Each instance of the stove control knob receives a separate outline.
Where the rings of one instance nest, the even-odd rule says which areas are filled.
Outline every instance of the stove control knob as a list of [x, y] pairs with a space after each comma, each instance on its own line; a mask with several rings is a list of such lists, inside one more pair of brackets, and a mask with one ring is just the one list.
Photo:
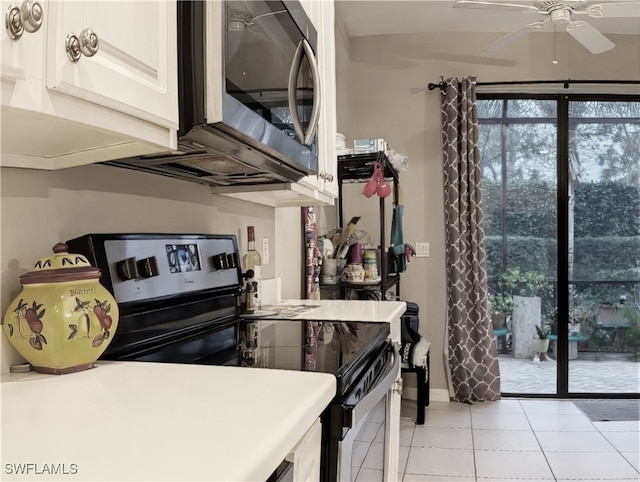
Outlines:
[[157, 261], [155, 255], [150, 257], [137, 261], [137, 268], [140, 276], [144, 278], [150, 278], [156, 276], [159, 274]]
[[236, 268], [237, 266], [237, 261], [236, 254], [234, 253], [230, 253], [228, 254], [227, 255], [227, 264], [228, 268]]
[[139, 277], [139, 275], [136, 258], [135, 257], [132, 257], [116, 262], [116, 268], [118, 275], [122, 281], [125, 281], [137, 278]]
[[224, 263], [223, 259], [225, 258], [225, 254], [218, 254], [213, 256], [212, 256], [211, 260], [212, 260], [213, 267], [218, 270], [223, 269]]

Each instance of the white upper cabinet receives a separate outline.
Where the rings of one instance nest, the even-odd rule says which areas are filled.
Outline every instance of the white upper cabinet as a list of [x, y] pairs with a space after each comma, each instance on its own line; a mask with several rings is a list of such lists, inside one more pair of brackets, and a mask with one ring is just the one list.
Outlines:
[[[153, 1], [66, 1], [27, 0], [17, 4], [18, 10], [31, 11], [31, 17], [20, 11], [15, 18], [16, 29], [6, 28], [2, 35], [2, 166], [48, 169], [56, 169], [120, 158], [171, 150], [177, 147], [178, 108], [177, 87], [176, 2], [163, 0]], [[3, 12], [10, 12], [10, 3], [2, 0]], [[41, 25], [37, 30], [28, 25], [38, 22], [33, 18], [39, 18]], [[14, 35], [20, 24], [26, 25], [21, 35]]]
[[[40, 52], [44, 49], [44, 30], [43, 25], [45, 12], [42, 5], [37, 2], [30, 4], [26, 2], [22, 4], [2, 0], [0, 4], [1, 11], [5, 16], [5, 31], [0, 38], [1, 46], [1, 58], [2, 79], [10, 81], [23, 80], [29, 78], [43, 78], [43, 64], [25, 53]], [[3, 105], [6, 91], [3, 84]], [[22, 20], [20, 15], [21, 6], [23, 7]]]
[[336, 92], [335, 59], [335, 13], [333, 1], [311, 0], [303, 0], [301, 4], [318, 30], [318, 65], [321, 82], [321, 110], [318, 128], [318, 175], [303, 178], [299, 183], [318, 189], [327, 196], [334, 198], [338, 196], [337, 173], [337, 161], [335, 144], [336, 126]]
[[175, 36], [169, 38], [167, 34], [170, 20], [172, 26], [176, 23], [174, 3], [163, 1], [107, 1], [66, 2], [50, 1], [48, 40], [47, 71], [47, 88], [97, 103], [167, 127], [175, 127], [176, 99], [168, 96], [169, 75], [176, 72], [169, 70], [168, 65], [176, 56]]

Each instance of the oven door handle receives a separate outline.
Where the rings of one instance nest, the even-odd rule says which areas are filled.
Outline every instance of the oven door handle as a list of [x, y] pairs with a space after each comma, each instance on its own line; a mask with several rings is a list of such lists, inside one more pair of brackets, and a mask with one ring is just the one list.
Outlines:
[[[288, 100], [291, 117], [294, 129], [299, 140], [303, 144], [308, 146], [312, 143], [319, 120], [320, 92], [320, 81], [317, 62], [312, 49], [307, 41], [304, 39], [298, 44], [291, 67], [289, 78], [288, 91]], [[313, 80], [313, 102], [309, 125], [306, 133], [303, 131], [297, 110], [296, 93], [297, 81], [303, 58], [303, 53], [308, 59]]]
[[380, 378], [372, 390], [354, 405], [343, 405], [344, 417], [343, 421], [345, 427], [352, 428], [356, 426], [360, 419], [370, 412], [380, 401], [385, 394], [389, 392], [393, 385], [400, 375], [401, 367], [401, 359], [398, 348], [397, 343], [393, 343], [393, 354], [394, 362]]

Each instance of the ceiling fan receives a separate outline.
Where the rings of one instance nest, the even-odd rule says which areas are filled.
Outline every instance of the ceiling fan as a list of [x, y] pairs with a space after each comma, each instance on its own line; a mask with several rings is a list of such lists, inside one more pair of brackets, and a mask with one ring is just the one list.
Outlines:
[[590, 4], [585, 0], [534, 0], [533, 5], [505, 3], [475, 0], [459, 0], [454, 3], [454, 8], [464, 8], [517, 11], [538, 14], [546, 17], [542, 20], [536, 21], [521, 27], [515, 30], [482, 49], [483, 51], [492, 52], [521, 37], [532, 31], [543, 29], [548, 22], [561, 26], [575, 39], [591, 52], [597, 54], [607, 51], [615, 47], [615, 44], [606, 37], [588, 22], [572, 19], [572, 15], [582, 15], [593, 18], [621, 18], [640, 17], [640, 1], [621, 2]]

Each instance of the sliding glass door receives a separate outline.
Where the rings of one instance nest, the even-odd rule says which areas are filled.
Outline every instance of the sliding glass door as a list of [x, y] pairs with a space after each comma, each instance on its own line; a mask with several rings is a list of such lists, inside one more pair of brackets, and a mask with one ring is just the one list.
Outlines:
[[569, 206], [568, 252], [569, 256], [569, 331], [568, 336], [569, 392], [588, 393], [640, 393], [640, 324], [640, 283], [640, 102], [593, 101], [571, 101], [568, 106], [569, 120], [568, 151], [570, 177], [568, 186]]
[[[485, 204], [485, 227], [490, 300], [495, 334], [499, 345], [502, 392], [555, 394], [556, 372], [544, 349], [542, 355], [533, 344], [537, 329], [550, 332], [555, 314], [555, 286], [557, 259], [557, 214], [555, 201], [557, 189], [557, 104], [552, 99], [490, 99], [479, 102], [480, 140], [483, 169], [483, 188]], [[536, 376], [530, 375], [535, 363]]]
[[527, 395], [610, 394], [638, 393], [640, 364], [636, 359], [640, 350], [640, 199], [640, 100], [634, 99], [571, 98], [566, 96], [479, 96], [480, 146], [483, 163], [483, 181], [490, 299], [495, 334], [499, 350], [503, 393]]

